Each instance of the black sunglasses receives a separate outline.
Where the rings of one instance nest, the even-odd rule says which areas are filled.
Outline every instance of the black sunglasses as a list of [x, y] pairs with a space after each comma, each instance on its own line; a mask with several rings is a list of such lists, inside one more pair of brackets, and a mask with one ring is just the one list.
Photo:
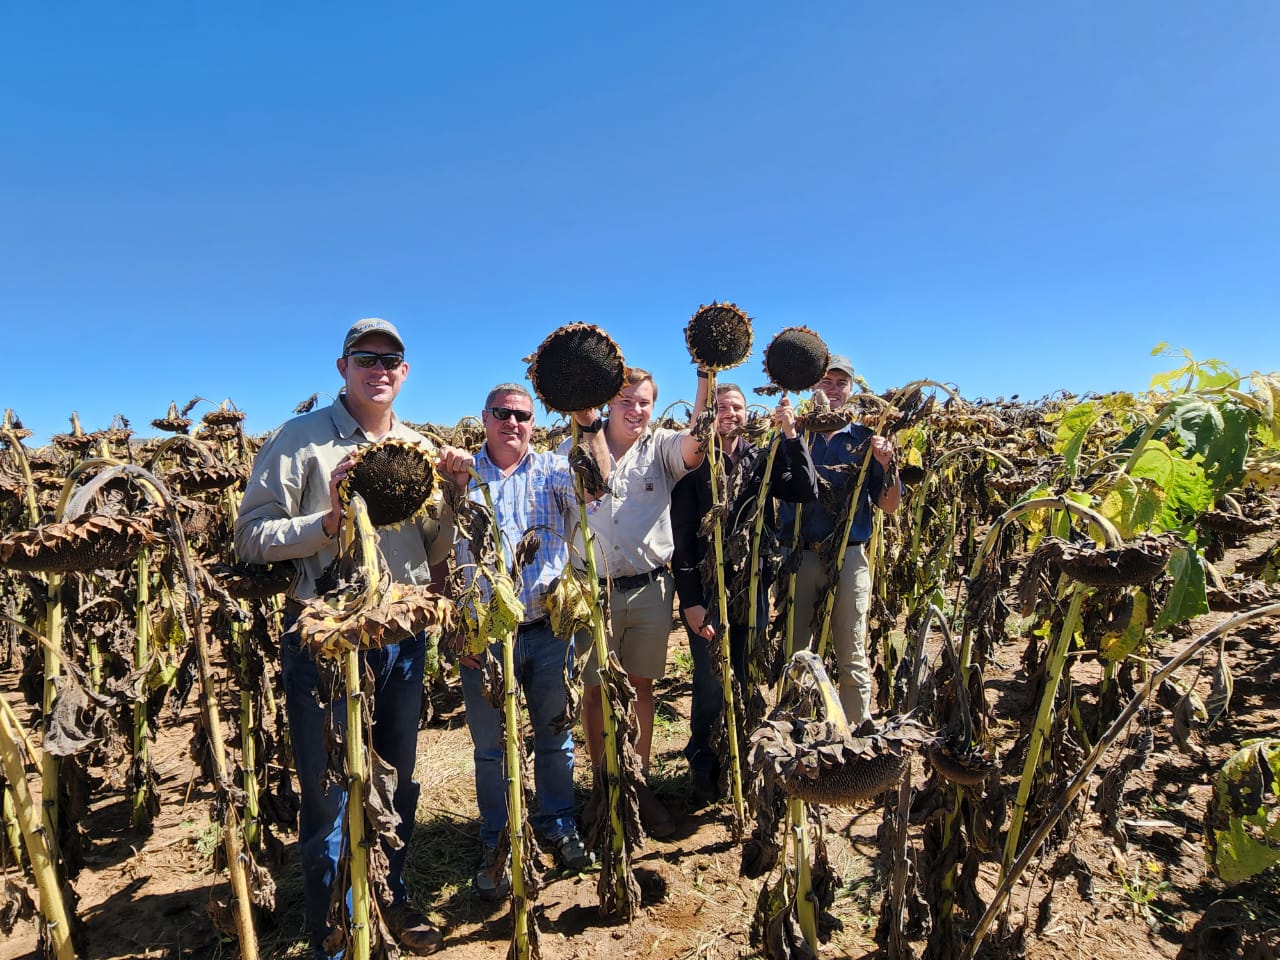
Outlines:
[[500, 421], [505, 421], [514, 417], [517, 422], [522, 423], [530, 422], [534, 415], [532, 411], [515, 409], [507, 407], [495, 406], [488, 408], [487, 412], [496, 419]]
[[369, 351], [353, 351], [345, 354], [346, 358], [353, 360], [359, 368], [370, 369], [379, 364], [384, 370], [393, 371], [399, 368], [404, 362], [404, 357], [402, 353], [387, 353], [383, 354]]

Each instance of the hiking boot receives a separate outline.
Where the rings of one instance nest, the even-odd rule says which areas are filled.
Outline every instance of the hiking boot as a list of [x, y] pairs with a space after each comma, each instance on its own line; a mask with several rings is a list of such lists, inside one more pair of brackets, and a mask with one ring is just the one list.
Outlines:
[[691, 788], [692, 798], [696, 807], [700, 808], [711, 805], [718, 801], [720, 795], [718, 771], [713, 767], [696, 767], [691, 769]]
[[428, 921], [426, 917], [405, 901], [393, 905], [384, 912], [384, 918], [391, 932], [398, 942], [406, 951], [418, 955], [427, 955], [437, 952], [443, 947], [444, 939], [440, 929]]
[[647, 783], [637, 783], [636, 790], [641, 822], [647, 834], [656, 839], [662, 839], [671, 836], [676, 828], [670, 814], [654, 794]]
[[486, 847], [483, 851], [480, 865], [473, 881], [474, 889], [481, 899], [488, 901], [497, 901], [505, 898], [509, 895], [511, 887], [510, 876], [510, 858], [506, 858], [500, 863], [496, 847]]
[[555, 859], [558, 865], [572, 872], [580, 873], [591, 867], [595, 861], [592, 854], [588, 851], [576, 830], [571, 832], [553, 841], [551, 845]]

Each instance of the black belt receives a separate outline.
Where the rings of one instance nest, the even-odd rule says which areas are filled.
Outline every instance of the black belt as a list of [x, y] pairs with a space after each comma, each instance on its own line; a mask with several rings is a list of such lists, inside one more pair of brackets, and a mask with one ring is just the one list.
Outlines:
[[665, 564], [645, 573], [633, 575], [619, 576], [610, 579], [602, 578], [598, 581], [602, 587], [611, 584], [613, 589], [624, 591], [638, 588], [659, 580], [667, 571]]
[[545, 625], [549, 625], [549, 617], [545, 614], [539, 618], [519, 623], [518, 630], [530, 629], [540, 627]]

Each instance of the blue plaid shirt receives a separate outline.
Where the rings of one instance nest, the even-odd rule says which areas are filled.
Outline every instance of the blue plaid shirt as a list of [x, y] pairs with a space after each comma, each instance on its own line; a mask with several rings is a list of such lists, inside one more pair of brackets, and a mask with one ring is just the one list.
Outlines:
[[[523, 618], [527, 622], [544, 616], [543, 597], [550, 583], [561, 573], [568, 559], [567, 532], [573, 529], [577, 504], [572, 475], [566, 456], [529, 451], [511, 473], [504, 477], [501, 470], [489, 458], [486, 444], [474, 457], [474, 470], [488, 488], [501, 531], [505, 560], [510, 565], [517, 544], [528, 530], [536, 531], [541, 541], [533, 560], [519, 572], [519, 597], [525, 608]], [[456, 545], [456, 561], [465, 570], [469, 584], [477, 574], [468, 544], [460, 539]], [[473, 479], [466, 494], [470, 500], [484, 503], [483, 493]]]

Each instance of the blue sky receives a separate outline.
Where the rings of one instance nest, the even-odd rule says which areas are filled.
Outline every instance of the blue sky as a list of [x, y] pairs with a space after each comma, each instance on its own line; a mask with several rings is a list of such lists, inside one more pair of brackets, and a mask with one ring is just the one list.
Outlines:
[[493, 382], [524, 377], [523, 357], [560, 323], [598, 322], [618, 340], [628, 361], [656, 372], [664, 401], [694, 393], [681, 329], [699, 303], [734, 299], [756, 319], [756, 354], [731, 378], [757, 386], [762, 345], [783, 326], [812, 326], [879, 391], [921, 377], [954, 382], [967, 397], [1140, 388], [1173, 361], [1149, 356], [1160, 340], [1247, 371], [1280, 368], [1280, 56], [1280, 5], [1131, 3], [477, 4], [172, 3], [167, 2], [11, 4], [0, 7], [0, 298], [7, 362], [0, 399], [42, 438], [65, 428], [72, 409], [91, 430], [123, 413], [142, 434], [173, 400], [232, 398], [256, 432], [273, 428], [308, 394], [337, 388], [333, 365], [345, 327], [363, 315], [391, 318], [407, 339], [412, 369], [398, 408], [407, 419], [449, 422], [476, 411]]

